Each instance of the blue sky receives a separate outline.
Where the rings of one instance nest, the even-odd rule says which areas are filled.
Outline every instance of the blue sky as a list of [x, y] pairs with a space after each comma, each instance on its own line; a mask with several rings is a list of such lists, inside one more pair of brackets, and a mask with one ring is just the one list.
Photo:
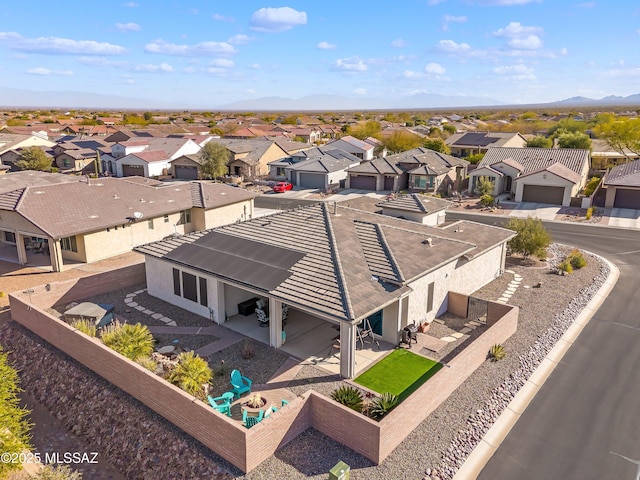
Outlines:
[[400, 98], [419, 93], [477, 97], [512, 103], [539, 103], [581, 95], [595, 98], [640, 93], [640, 6], [636, 0], [583, 1], [547, 0], [401, 0], [393, 2], [302, 1], [278, 3], [244, 0], [238, 2], [138, 0], [130, 2], [67, 1], [63, 2], [4, 2], [0, 35], [0, 86], [41, 91], [74, 91], [142, 98], [190, 106], [213, 107], [241, 100], [273, 96], [295, 98], [317, 94], [376, 99]]

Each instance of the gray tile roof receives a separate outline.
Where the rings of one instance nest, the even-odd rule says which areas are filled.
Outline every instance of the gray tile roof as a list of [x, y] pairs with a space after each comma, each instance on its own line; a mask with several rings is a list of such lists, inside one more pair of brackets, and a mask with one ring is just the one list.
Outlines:
[[349, 169], [350, 172], [361, 174], [377, 174], [396, 175], [400, 175], [404, 172], [387, 158], [377, 158], [370, 161], [363, 161], [358, 165]]
[[532, 171], [518, 177], [518, 179], [524, 178], [528, 176], [543, 172], [549, 172], [559, 177], [572, 182], [572, 183], [577, 184], [581, 182], [582, 176], [579, 174], [571, 170], [567, 167], [558, 162], [557, 162], [547, 167], [534, 171]]
[[619, 165], [611, 169], [606, 175], [604, 179], [604, 184], [607, 185], [617, 186], [640, 187], [640, 160], [635, 160], [622, 165]]
[[454, 134], [446, 140], [446, 144], [455, 147], [485, 147], [490, 146], [495, 147], [499, 147], [511, 139], [519, 135], [518, 133], [483, 132], [464, 132], [462, 133]]
[[411, 169], [423, 164], [430, 165], [434, 167], [439, 166], [443, 166], [449, 169], [459, 166], [468, 166], [469, 162], [465, 160], [446, 154], [422, 147], [419, 147], [414, 149], [392, 155], [386, 157], [389, 162], [396, 164], [402, 164]]
[[418, 194], [413, 194], [396, 196], [387, 200], [377, 203], [376, 206], [384, 208], [388, 208], [410, 212], [419, 213], [431, 213], [443, 210], [452, 205], [452, 203], [446, 200], [431, 196]]
[[5, 173], [7, 174], [0, 175], [0, 193], [8, 192], [19, 189], [31, 186], [42, 186], [63, 183], [68, 183], [87, 182], [84, 177], [73, 176], [56, 173], [51, 173], [29, 170]]
[[260, 288], [252, 282], [250, 273], [245, 277], [234, 273], [234, 278], [215, 262], [199, 260], [197, 255], [189, 255], [190, 261], [181, 263], [227, 281], [261, 290], [289, 304], [302, 307], [336, 319], [358, 320], [371, 314], [410, 291], [409, 282], [461, 256], [472, 257], [511, 238], [514, 233], [500, 228], [464, 222], [456, 229], [440, 229], [364, 211], [321, 203], [210, 230], [156, 242], [136, 248], [138, 252], [169, 260], [172, 252], [181, 245], [191, 244], [210, 232], [215, 232], [299, 252], [305, 254], [288, 268], [290, 275], [271, 289]]
[[479, 162], [478, 167], [489, 166], [508, 159], [514, 160], [521, 165], [525, 174], [536, 171], [543, 170], [558, 162], [573, 171], [581, 175], [585, 167], [589, 162], [589, 151], [581, 149], [555, 149], [537, 148], [491, 147], [487, 152], [481, 161]]
[[347, 169], [349, 167], [355, 163], [359, 162], [358, 158], [353, 159], [347, 158], [341, 156], [337, 157], [330, 155], [324, 155], [321, 157], [312, 157], [302, 161], [291, 164], [288, 168], [292, 170], [308, 172], [331, 173]]

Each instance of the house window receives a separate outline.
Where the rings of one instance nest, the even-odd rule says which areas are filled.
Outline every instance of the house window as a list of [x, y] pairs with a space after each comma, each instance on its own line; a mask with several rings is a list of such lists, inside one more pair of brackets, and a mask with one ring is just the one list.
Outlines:
[[434, 292], [434, 282], [430, 282], [428, 286], [427, 308], [427, 313], [431, 312], [433, 310]]
[[5, 231], [4, 233], [5, 241], [11, 243], [16, 243], [16, 237], [14, 232]]
[[154, 221], [153, 219], [149, 219], [148, 222], [148, 228], [149, 230], [153, 230], [154, 228]]
[[208, 306], [207, 282], [206, 278], [199, 277], [199, 286], [200, 300], [200, 304], [206, 307]]
[[178, 296], [181, 296], [181, 294], [180, 271], [178, 269], [174, 268], [172, 269], [173, 275], [173, 284], [174, 294]]
[[178, 223], [180, 225], [191, 223], [191, 214], [190, 210], [185, 210], [180, 212], [180, 217]]
[[427, 182], [426, 184], [427, 177], [421, 176], [418, 176], [414, 177], [414, 187], [417, 188], [426, 189]]
[[69, 159], [63, 159], [63, 167], [67, 167], [67, 168], [71, 166], [71, 163]]
[[66, 237], [61, 239], [60, 244], [61, 242], [61, 249], [65, 251], [77, 252], [77, 243], [75, 235], [70, 237]]
[[208, 304], [207, 279], [173, 268], [172, 270], [173, 278], [173, 290], [175, 295], [182, 297], [193, 302], [199, 303], [207, 308]]
[[164, 219], [164, 223], [169, 223], [169, 215], [165, 214], [163, 218]]
[[276, 167], [276, 176], [286, 176], [286, 174], [285, 167]]
[[197, 276], [184, 272], [182, 272], [182, 281], [183, 297], [194, 302], [198, 302], [197, 295], [197, 288], [196, 284]]

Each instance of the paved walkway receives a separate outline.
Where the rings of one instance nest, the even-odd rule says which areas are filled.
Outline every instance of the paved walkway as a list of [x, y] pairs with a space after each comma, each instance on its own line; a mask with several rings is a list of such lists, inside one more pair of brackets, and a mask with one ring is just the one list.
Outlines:
[[523, 279], [523, 277], [511, 270], [505, 270], [505, 273], [513, 274], [514, 278], [509, 284], [507, 288], [496, 302], [506, 304], [515, 293], [520, 285]]

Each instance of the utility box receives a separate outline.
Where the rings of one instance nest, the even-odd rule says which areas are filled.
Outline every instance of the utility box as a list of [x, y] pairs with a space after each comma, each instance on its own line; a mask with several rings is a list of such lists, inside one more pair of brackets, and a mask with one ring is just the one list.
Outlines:
[[329, 480], [349, 480], [350, 476], [350, 466], [343, 462], [344, 461], [339, 461], [329, 472]]

